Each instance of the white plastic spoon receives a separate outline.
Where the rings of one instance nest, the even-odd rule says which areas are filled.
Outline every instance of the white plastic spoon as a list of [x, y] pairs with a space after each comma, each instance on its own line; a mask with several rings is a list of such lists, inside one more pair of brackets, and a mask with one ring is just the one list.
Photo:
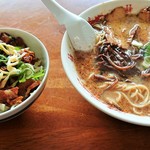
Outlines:
[[75, 50], [88, 51], [92, 50], [95, 44], [96, 35], [93, 28], [91, 26], [88, 22], [79, 16], [76, 15], [70, 12], [57, 3], [55, 0], [42, 0], [42, 1], [45, 5], [52, 13], [56, 18], [58, 20], [59, 24], [64, 24], [66, 28], [68, 34], [72, 44], [75, 49]]

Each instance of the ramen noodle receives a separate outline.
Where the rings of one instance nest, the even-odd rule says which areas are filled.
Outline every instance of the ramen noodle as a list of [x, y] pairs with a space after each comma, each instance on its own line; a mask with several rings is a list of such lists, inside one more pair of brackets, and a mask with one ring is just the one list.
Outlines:
[[97, 37], [95, 47], [92, 51], [88, 52], [75, 51], [75, 62], [77, 71], [82, 80], [85, 87], [99, 100], [107, 104], [112, 108], [125, 112], [140, 115], [150, 115], [150, 7], [144, 8], [137, 14], [131, 14], [127, 13], [124, 7], [118, 7], [113, 10], [109, 13], [105, 15], [100, 15], [94, 18], [100, 18], [98, 19], [89, 19], [89, 22], [95, 30]]

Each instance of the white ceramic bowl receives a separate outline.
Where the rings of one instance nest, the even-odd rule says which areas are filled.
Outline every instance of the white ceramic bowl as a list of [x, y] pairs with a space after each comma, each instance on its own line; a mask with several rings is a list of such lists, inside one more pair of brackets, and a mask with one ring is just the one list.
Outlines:
[[38, 87], [27, 99], [17, 106], [12, 109], [2, 113], [0, 113], [0, 122], [8, 120], [13, 118], [19, 115], [20, 114], [30, 106], [37, 98], [40, 95], [44, 88], [48, 74], [49, 68], [49, 57], [46, 49], [42, 42], [36, 37], [33, 35], [25, 31], [19, 29], [11, 28], [0, 28], [0, 32], [4, 32], [8, 33], [13, 36], [16, 37], [21, 37], [23, 39], [27, 46], [29, 46], [35, 53], [36, 57], [38, 57], [41, 61], [42, 59], [42, 65], [44, 66], [45, 70], [45, 74], [42, 80], [40, 85]]
[[[75, 68], [74, 61], [73, 62], [74, 56], [74, 50], [73, 50], [68, 37], [67, 34], [68, 33], [65, 33], [62, 41], [61, 50], [61, 57], [63, 66], [66, 73], [69, 79], [74, 86], [81, 95], [90, 103], [100, 110], [109, 115], [116, 118], [121, 120], [127, 122], [139, 125], [148, 126], [150, 126], [150, 117], [140, 116], [130, 114], [114, 110], [115, 109], [110, 109], [107, 105], [95, 99], [92, 94], [85, 89], [82, 85], [80, 81], [81, 81]], [[102, 3], [88, 9], [82, 13], [81, 12], [81, 16], [85, 19], [88, 20], [89, 16], [91, 18], [93, 18], [98, 15], [102, 14], [106, 14], [110, 12], [115, 8], [120, 6], [127, 7], [131, 5], [133, 9], [132, 8], [132, 13], [138, 13], [140, 9], [141, 9], [147, 6], [150, 6], [150, 1], [148, 0], [114, 0], [108, 2]]]

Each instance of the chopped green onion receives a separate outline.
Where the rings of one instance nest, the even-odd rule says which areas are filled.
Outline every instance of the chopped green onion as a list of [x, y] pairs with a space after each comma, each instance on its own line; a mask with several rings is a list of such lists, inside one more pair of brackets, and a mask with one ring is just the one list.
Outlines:
[[44, 69], [42, 67], [38, 72], [34, 73], [32, 77], [33, 79], [38, 80], [42, 77], [44, 76]]
[[21, 51], [22, 47], [16, 46], [15, 45], [15, 50], [19, 51], [20, 49]]
[[8, 60], [9, 59], [5, 56], [1, 54], [0, 55], [0, 63], [2, 63], [6, 64]]
[[150, 42], [148, 42], [148, 43], [144, 45], [145, 52], [144, 56], [150, 56]]
[[144, 56], [144, 60], [142, 64], [144, 68], [149, 68], [150, 66], [150, 56], [146, 56], [145, 58]]
[[33, 65], [32, 65], [28, 63], [24, 63], [20, 65], [19, 70], [20, 70], [19, 81], [20, 83], [24, 82], [28, 79], [30, 79], [39, 80], [43, 75], [44, 77], [44, 71], [43, 67], [41, 67], [35, 66], [36, 67], [34, 70], [34, 66]]

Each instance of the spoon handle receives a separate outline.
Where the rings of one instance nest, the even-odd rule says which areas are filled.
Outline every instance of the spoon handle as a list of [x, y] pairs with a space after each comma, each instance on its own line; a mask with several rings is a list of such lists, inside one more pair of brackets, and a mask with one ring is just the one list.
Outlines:
[[57, 3], [55, 0], [42, 0], [42, 1], [45, 5], [51, 12], [56, 18], [59, 23], [59, 24], [63, 24], [67, 25], [71, 23], [72, 22], [73, 22], [78, 19], [78, 16], [70, 12]]

